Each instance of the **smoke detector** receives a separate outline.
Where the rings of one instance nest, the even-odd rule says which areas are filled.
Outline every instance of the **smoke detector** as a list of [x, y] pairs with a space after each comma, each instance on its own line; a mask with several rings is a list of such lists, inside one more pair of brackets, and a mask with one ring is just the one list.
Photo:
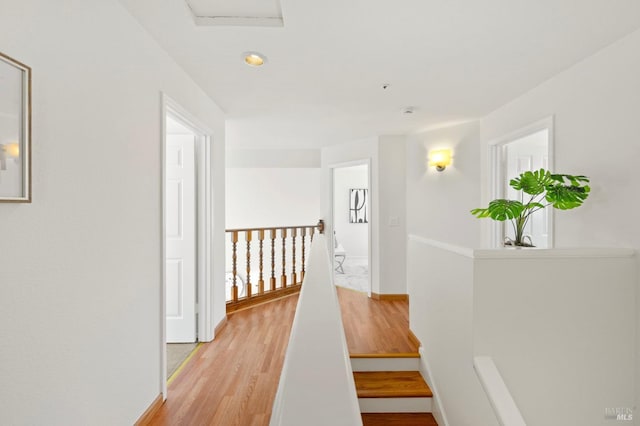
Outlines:
[[415, 113], [415, 107], [411, 106], [407, 106], [402, 109], [402, 113], [405, 115], [411, 115]]

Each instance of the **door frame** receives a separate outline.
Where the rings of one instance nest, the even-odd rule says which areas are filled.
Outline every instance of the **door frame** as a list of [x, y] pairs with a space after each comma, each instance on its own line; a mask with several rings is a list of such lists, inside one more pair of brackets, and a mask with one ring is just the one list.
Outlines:
[[[334, 260], [334, 245], [332, 236], [335, 229], [335, 220], [334, 185], [335, 181], [334, 177], [335, 169], [344, 168], [363, 165], [367, 165], [367, 173], [369, 200], [369, 220], [367, 224], [368, 245], [367, 249], [368, 265], [369, 272], [368, 275], [368, 295], [370, 298], [372, 294], [373, 274], [374, 269], [372, 266], [372, 224], [374, 220], [373, 205], [372, 196], [373, 192], [372, 183], [372, 175], [371, 158], [338, 163], [328, 165], [330, 172], [330, 199], [331, 225], [329, 230], [331, 238], [330, 249], [331, 259]], [[335, 275], [334, 265], [332, 260], [332, 271]]]
[[166, 248], [166, 212], [165, 181], [166, 141], [167, 137], [166, 128], [166, 117], [169, 116], [195, 133], [196, 181], [196, 336], [197, 341], [210, 341], [213, 337], [213, 328], [211, 320], [213, 316], [212, 261], [213, 244], [212, 233], [213, 226], [212, 221], [212, 166], [211, 157], [212, 131], [184, 108], [165, 93], [161, 93], [161, 197], [162, 201], [161, 212], [161, 251], [160, 255], [161, 273], [160, 321], [161, 333], [160, 339], [161, 353], [160, 372], [163, 400], [167, 399], [167, 364], [166, 341], [166, 266], [165, 262]]
[[[490, 200], [504, 197], [505, 190], [504, 185], [506, 162], [505, 149], [507, 145], [515, 141], [544, 130], [548, 131], [548, 168], [554, 172], [555, 167], [554, 116], [551, 115], [493, 140], [488, 143], [489, 153], [489, 178]], [[498, 248], [502, 247], [505, 222], [491, 221], [490, 243], [490, 247], [494, 248]], [[547, 242], [548, 248], [554, 248], [554, 219], [555, 213], [552, 208], [549, 214], [549, 222], [548, 226], [549, 232]]]

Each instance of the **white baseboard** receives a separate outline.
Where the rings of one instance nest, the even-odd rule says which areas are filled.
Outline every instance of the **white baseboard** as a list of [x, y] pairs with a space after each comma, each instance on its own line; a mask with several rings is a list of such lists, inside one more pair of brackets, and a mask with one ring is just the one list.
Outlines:
[[439, 426], [449, 426], [446, 414], [442, 405], [440, 399], [436, 384], [431, 373], [431, 370], [426, 359], [423, 346], [419, 347], [420, 359], [420, 371], [431, 390], [433, 394], [432, 409], [432, 413]]

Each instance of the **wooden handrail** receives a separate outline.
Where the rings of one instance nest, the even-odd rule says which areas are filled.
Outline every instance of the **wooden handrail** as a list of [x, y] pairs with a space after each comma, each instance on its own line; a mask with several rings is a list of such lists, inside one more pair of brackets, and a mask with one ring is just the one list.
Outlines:
[[[247, 305], [250, 300], [262, 301], [266, 298], [278, 297], [279, 294], [288, 294], [295, 291], [301, 285], [306, 273], [307, 248], [311, 243], [316, 232], [324, 233], [324, 221], [320, 220], [316, 225], [294, 225], [269, 227], [237, 228], [227, 229], [230, 257], [226, 268], [228, 292], [227, 297], [227, 311], [232, 311], [242, 306]], [[240, 256], [238, 251], [242, 249], [239, 245], [243, 240], [246, 245], [245, 256]], [[265, 286], [265, 272], [268, 279], [268, 286]], [[276, 279], [276, 270], [278, 270], [279, 279]], [[251, 244], [257, 238], [257, 244]], [[266, 248], [264, 243], [266, 238]], [[265, 261], [267, 266], [265, 271]], [[242, 271], [246, 271], [246, 276]], [[269, 272], [269, 263], [271, 267]]]
[[324, 233], [324, 222], [322, 219], [318, 224], [312, 225], [289, 225], [285, 226], [265, 227], [241, 228], [234, 228], [226, 229], [226, 232], [233, 232], [256, 231], [267, 231], [276, 229], [289, 229], [298, 228], [296, 229], [305, 228], [316, 228], [319, 232], [321, 227], [320, 223], [322, 223], [323, 232], [318, 233]]

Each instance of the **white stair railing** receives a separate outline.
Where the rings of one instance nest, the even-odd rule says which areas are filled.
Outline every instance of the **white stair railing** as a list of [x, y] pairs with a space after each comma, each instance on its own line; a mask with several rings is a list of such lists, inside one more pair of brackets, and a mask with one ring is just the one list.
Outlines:
[[489, 399], [491, 405], [501, 426], [526, 426], [525, 422], [498, 370], [492, 358], [487, 356], [474, 357], [474, 369]]
[[337, 293], [332, 281], [332, 268], [324, 235], [319, 234], [313, 239], [307, 270], [298, 303], [270, 422], [270, 426], [353, 426], [362, 425], [361, 416], [346, 342]]

